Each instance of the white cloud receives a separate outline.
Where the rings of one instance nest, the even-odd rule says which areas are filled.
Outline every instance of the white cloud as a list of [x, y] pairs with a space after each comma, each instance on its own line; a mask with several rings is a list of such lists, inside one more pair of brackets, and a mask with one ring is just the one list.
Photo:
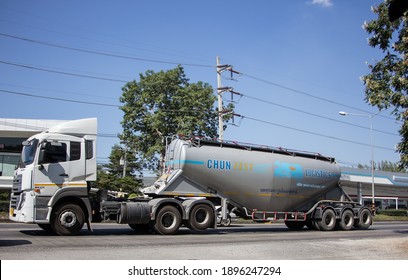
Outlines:
[[324, 7], [328, 7], [333, 6], [332, 0], [312, 0], [311, 4], [314, 5], [320, 5]]

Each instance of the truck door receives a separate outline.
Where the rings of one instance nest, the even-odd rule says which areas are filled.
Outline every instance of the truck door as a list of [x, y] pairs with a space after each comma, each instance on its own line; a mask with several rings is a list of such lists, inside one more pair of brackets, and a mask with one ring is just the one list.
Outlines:
[[69, 182], [70, 166], [68, 159], [69, 141], [48, 141], [40, 145], [37, 165], [34, 171], [34, 187], [40, 190], [41, 195], [52, 195], [56, 190], [58, 188], [62, 187], [65, 183]]

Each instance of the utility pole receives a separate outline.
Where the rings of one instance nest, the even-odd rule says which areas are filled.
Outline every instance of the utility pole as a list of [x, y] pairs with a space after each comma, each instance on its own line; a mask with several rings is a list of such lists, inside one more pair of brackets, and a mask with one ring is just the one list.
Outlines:
[[221, 73], [225, 71], [229, 71], [231, 76], [231, 80], [233, 78], [233, 74], [241, 74], [237, 71], [235, 71], [231, 65], [225, 65], [227, 64], [221, 65], [220, 63], [220, 59], [217, 55], [216, 59], [217, 65], [217, 84], [218, 106], [218, 110], [219, 130], [218, 137], [222, 142], [223, 138], [224, 130], [224, 125], [223, 116], [226, 114], [230, 113], [231, 110], [224, 110], [222, 96], [224, 92], [231, 92], [231, 95], [236, 94], [240, 94], [236, 92], [234, 92], [232, 87], [222, 87]]
[[217, 85], [218, 105], [218, 123], [219, 129], [218, 138], [221, 140], [223, 140], [223, 131], [224, 133], [223, 124], [224, 126], [222, 113], [223, 104], [222, 95], [222, 91], [221, 70], [220, 59], [217, 55], [216, 61], [217, 59]]

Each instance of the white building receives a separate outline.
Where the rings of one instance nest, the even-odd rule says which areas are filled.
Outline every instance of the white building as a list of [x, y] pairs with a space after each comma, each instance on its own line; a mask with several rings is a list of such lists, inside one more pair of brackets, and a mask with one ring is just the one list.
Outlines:
[[63, 122], [63, 120], [45, 120], [23, 119], [18, 119], [0, 118], [0, 189], [10, 189], [12, 185], [13, 175], [14, 170], [18, 164], [22, 147], [22, 142], [31, 136]]

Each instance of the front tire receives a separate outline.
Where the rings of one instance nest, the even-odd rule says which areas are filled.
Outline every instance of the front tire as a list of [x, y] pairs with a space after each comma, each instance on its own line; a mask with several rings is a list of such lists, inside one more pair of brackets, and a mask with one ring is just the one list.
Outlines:
[[83, 211], [80, 206], [75, 204], [65, 203], [57, 206], [51, 217], [51, 229], [58, 235], [66, 236], [71, 235], [77, 235], [81, 231], [84, 224], [85, 216]]

